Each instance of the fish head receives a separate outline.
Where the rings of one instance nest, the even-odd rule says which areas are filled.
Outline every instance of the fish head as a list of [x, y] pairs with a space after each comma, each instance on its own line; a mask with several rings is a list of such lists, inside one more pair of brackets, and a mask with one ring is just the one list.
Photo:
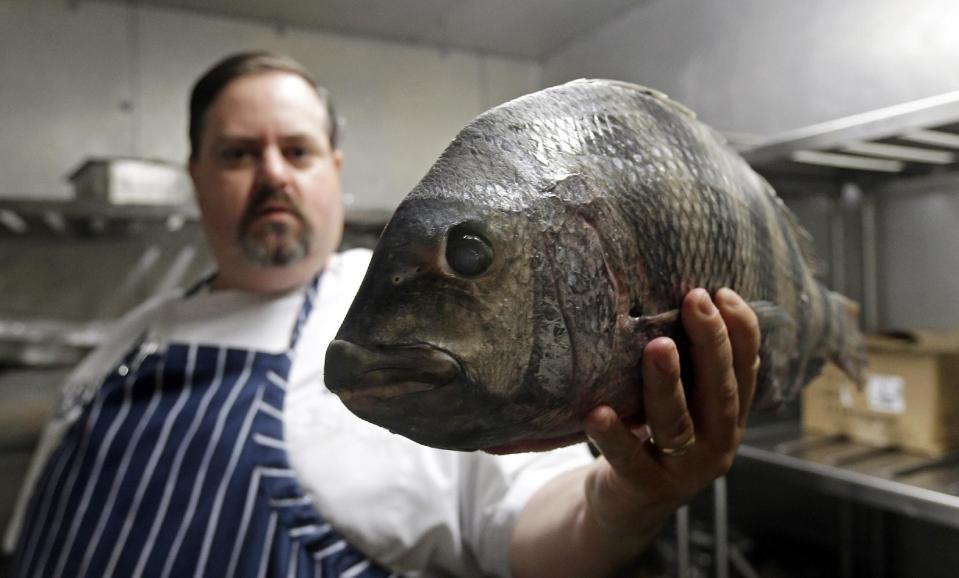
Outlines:
[[629, 339], [617, 316], [618, 299], [606, 254], [612, 254], [596, 221], [605, 219], [597, 204], [604, 181], [591, 176], [591, 166], [581, 166], [579, 129], [556, 99], [549, 94], [527, 96], [484, 113], [463, 129], [395, 212], [378, 242], [367, 274], [342, 326], [327, 352], [325, 382], [357, 416], [429, 446], [461, 450], [525, 451], [582, 439], [582, 417], [604, 397], [597, 384], [621, 382], [609, 370], [616, 358], [612, 335], [620, 331], [620, 343]]
[[508, 409], [522, 392], [521, 386], [533, 345], [533, 267], [528, 216], [478, 201], [434, 196], [426, 198], [409, 198], [400, 205], [381, 235], [367, 273], [344, 322], [327, 352], [325, 383], [358, 416], [429, 446], [466, 450], [481, 449], [513, 436], [511, 426], [521, 427], [527, 416]]

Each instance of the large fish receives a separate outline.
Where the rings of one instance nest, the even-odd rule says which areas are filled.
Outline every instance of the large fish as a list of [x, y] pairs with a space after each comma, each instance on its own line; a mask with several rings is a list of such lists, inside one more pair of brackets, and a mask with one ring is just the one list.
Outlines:
[[645, 344], [659, 335], [683, 338], [677, 310], [685, 293], [694, 287], [732, 287], [754, 306], [764, 331], [756, 406], [774, 406], [789, 398], [831, 358], [858, 380], [862, 362], [861, 341], [850, 302], [815, 281], [810, 240], [770, 186], [688, 110], [651, 89], [617, 81], [579, 80], [524, 96], [485, 112], [465, 127], [395, 212], [377, 244], [369, 270], [326, 358], [325, 382], [356, 415], [426, 445], [461, 450], [509, 451], [581, 440], [583, 416], [598, 404], [608, 404], [629, 421], [642, 421], [639, 361]]

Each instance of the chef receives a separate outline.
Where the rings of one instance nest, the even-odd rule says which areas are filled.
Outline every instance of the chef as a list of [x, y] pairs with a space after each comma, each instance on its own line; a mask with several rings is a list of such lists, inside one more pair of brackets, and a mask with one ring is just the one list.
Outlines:
[[10, 575], [71, 577], [396, 576], [609, 576], [633, 563], [672, 511], [728, 470], [742, 435], [756, 377], [759, 330], [753, 311], [731, 290], [690, 292], [682, 306], [697, 378], [691, 399], [684, 398], [675, 344], [664, 337], [647, 345], [642, 367], [649, 428], [631, 432], [610, 407], [599, 406], [585, 418], [585, 430], [604, 456], [594, 460], [583, 444], [545, 452], [505, 456], [451, 452], [424, 447], [355, 418], [323, 385], [324, 352], [342, 320], [369, 262], [368, 250], [335, 253], [343, 228], [337, 124], [330, 98], [304, 67], [287, 57], [258, 52], [233, 55], [212, 66], [193, 87], [190, 103], [190, 172], [217, 273], [190, 289], [160, 296], [129, 313], [105, 342], [82, 362], [65, 384], [61, 402], [39, 445], [4, 545], [13, 552]]

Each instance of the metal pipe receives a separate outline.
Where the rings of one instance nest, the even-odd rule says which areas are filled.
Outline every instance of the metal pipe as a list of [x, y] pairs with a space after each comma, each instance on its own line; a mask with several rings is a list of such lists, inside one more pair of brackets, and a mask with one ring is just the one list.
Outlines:
[[900, 139], [911, 142], [956, 149], [959, 149], [959, 135], [949, 132], [921, 129], [915, 129], [896, 136]]
[[689, 506], [683, 506], [676, 511], [676, 532], [677, 554], [677, 578], [689, 578], [690, 564], [690, 541], [689, 510]]
[[904, 161], [938, 165], [946, 165], [954, 163], [956, 159], [952, 152], [939, 150], [932, 150], [915, 147], [858, 141], [841, 146], [842, 150], [856, 154], [869, 155]]
[[886, 562], [885, 555], [885, 514], [880, 510], [870, 510], [871, 547], [872, 567], [870, 575], [874, 578], [884, 578]]
[[179, 251], [170, 266], [158, 282], [154, 290], [153, 295], [160, 295], [174, 288], [183, 278], [197, 254], [197, 250], [195, 246], [191, 245], [185, 245]]
[[799, 150], [790, 154], [789, 159], [798, 163], [858, 170], [891, 173], [897, 173], [905, 170], [905, 163], [898, 160], [889, 160], [858, 156], [849, 154], [831, 153], [809, 150]]
[[854, 548], [853, 541], [854, 537], [853, 520], [854, 512], [853, 510], [854, 506], [850, 500], [842, 500], [840, 504], [840, 576], [843, 578], [853, 578], [854, 572]]
[[865, 330], [873, 332], [878, 330], [880, 313], [878, 283], [878, 253], [876, 211], [876, 204], [874, 195], [864, 194], [861, 199], [860, 207], [861, 215], [861, 237], [863, 296], [863, 322]]
[[846, 293], [845, 216], [841, 199], [833, 197], [830, 208], [829, 234], [830, 256], [830, 278], [832, 290], [841, 293]]
[[741, 578], [762, 578], [760, 576], [742, 553], [737, 547], [730, 547], [730, 560], [731, 564]]
[[715, 578], [729, 578], [728, 531], [727, 490], [726, 477], [722, 477], [713, 482], [714, 509], [715, 559]]
[[140, 256], [135, 265], [128, 271], [123, 280], [109, 298], [103, 300], [96, 311], [95, 318], [108, 318], [121, 315], [124, 309], [130, 306], [136, 288], [156, 266], [162, 255], [162, 248], [157, 244], [151, 244]]

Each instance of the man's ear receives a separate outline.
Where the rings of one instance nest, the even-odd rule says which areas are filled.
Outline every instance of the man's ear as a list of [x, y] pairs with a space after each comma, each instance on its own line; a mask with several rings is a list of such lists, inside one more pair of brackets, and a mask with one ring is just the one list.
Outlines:
[[332, 152], [333, 163], [338, 173], [341, 171], [342, 161], [342, 150], [337, 149]]
[[187, 163], [187, 171], [192, 185], [194, 197], [198, 200], [199, 190], [197, 182], [197, 162], [194, 158], [190, 158]]
[[191, 154], [188, 158], [186, 165], [188, 173], [189, 173], [191, 180], [196, 181], [196, 174], [198, 162], [195, 155]]

